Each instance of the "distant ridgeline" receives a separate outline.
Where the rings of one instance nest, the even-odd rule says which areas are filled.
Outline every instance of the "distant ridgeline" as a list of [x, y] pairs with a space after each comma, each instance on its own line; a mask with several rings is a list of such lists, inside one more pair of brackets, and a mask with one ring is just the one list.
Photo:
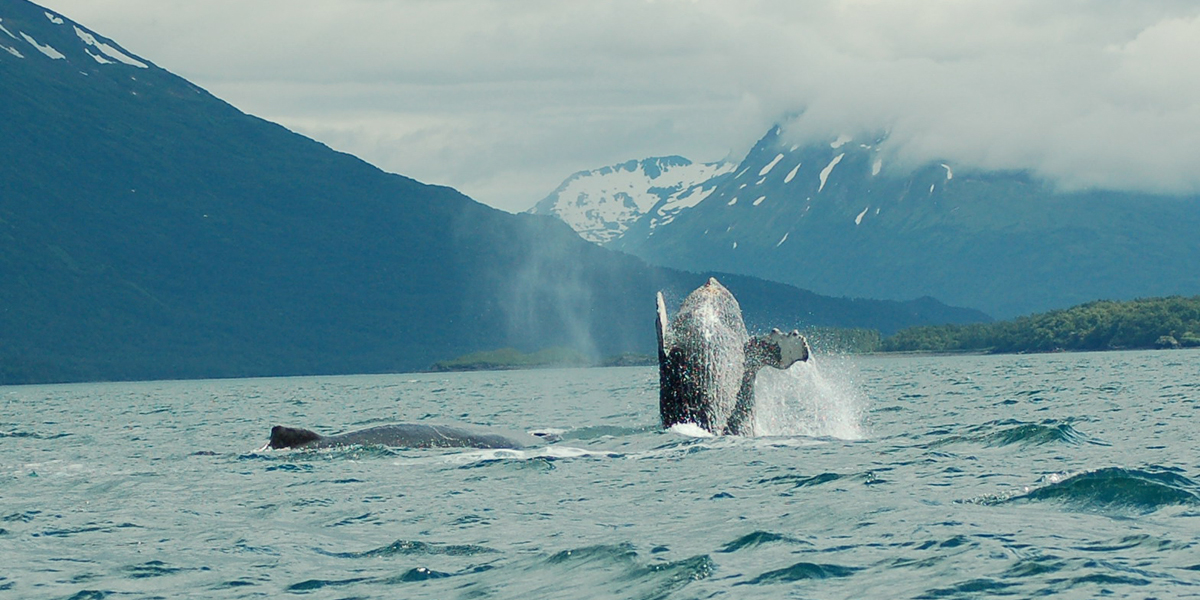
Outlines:
[[1022, 317], [1009, 321], [970, 325], [923, 326], [904, 329], [882, 340], [879, 349], [886, 352], [918, 351], [933, 352], [983, 351], [997, 353], [1035, 352], [1200, 347], [1200, 297], [1174, 297], [1143, 299], [1125, 302], [1095, 301], [1071, 308]]

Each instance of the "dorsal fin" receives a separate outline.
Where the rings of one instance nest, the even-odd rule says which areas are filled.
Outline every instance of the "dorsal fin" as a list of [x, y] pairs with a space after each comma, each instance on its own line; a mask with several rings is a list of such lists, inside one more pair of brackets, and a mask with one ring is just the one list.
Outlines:
[[320, 440], [323, 437], [312, 431], [300, 428], [285, 427], [276, 425], [272, 427], [269, 445], [267, 446], [273, 449], [293, 448], [303, 446]]

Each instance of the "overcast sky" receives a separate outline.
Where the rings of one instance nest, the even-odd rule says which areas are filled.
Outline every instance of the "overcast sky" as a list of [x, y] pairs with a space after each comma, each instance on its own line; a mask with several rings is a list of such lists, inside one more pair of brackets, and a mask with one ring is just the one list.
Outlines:
[[637, 158], [673, 154], [704, 162], [740, 157], [774, 123], [789, 117], [788, 133], [798, 141], [832, 138], [842, 133], [889, 130], [889, 149], [902, 165], [937, 157], [967, 167], [1028, 168], [1067, 187], [1105, 187], [1173, 193], [1200, 193], [1200, 3], [1192, 1], [1108, 0], [892, 1], [700, 0], [39, 0], [43, 4], [117, 41], [127, 49], [194, 82], [245, 111], [269, 119], [393, 172], [456, 188], [480, 201], [512, 212], [529, 208], [573, 172]]

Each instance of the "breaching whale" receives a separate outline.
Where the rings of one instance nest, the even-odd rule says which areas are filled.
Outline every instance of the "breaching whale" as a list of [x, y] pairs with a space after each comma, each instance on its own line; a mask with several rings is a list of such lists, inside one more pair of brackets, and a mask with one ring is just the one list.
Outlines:
[[379, 445], [412, 448], [470, 448], [493, 449], [520, 449], [541, 443], [543, 439], [533, 435], [506, 435], [474, 427], [455, 425], [436, 425], [406, 423], [379, 426], [331, 436], [322, 436], [310, 430], [276, 425], [271, 430], [270, 440], [266, 447], [274, 449], [295, 448], [325, 448], [364, 445]]
[[750, 337], [744, 324], [739, 304], [732, 294], [714, 278], [688, 295], [674, 319], [669, 321], [662, 293], [657, 294], [657, 328], [660, 375], [660, 413], [664, 429], [680, 423], [693, 423], [714, 434], [753, 435], [754, 387], [756, 374], [764, 365], [784, 370], [796, 362], [808, 360], [810, 351], [806, 339], [796, 330], [786, 335], [777, 329], [763, 337]]

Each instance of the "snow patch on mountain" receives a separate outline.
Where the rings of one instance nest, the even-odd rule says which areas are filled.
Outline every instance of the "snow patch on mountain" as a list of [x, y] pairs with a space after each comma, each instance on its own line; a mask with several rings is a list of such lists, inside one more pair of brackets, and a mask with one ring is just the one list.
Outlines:
[[738, 165], [729, 162], [695, 163], [678, 155], [627, 162], [594, 170], [578, 172], [566, 180], [552, 193], [526, 212], [554, 216], [565, 222], [584, 238], [601, 245], [621, 236], [635, 220], [645, 217], [650, 219], [650, 230], [670, 222], [682, 210], [696, 205], [713, 192], [719, 182], [724, 180]]
[[[17, 41], [23, 40], [44, 55], [53, 60], [63, 60], [67, 63], [82, 66], [77, 61], [86, 55], [96, 63], [103, 65], [122, 64], [142, 69], [149, 69], [150, 65], [121, 50], [113, 44], [60, 16], [52, 12], [42, 11], [45, 16], [53, 26], [36, 25], [25, 21], [22, 28], [20, 18], [11, 29], [3, 23], [4, 19], [0, 17], [0, 32]], [[16, 47], [0, 44], [0, 48], [18, 58], [26, 58]], [[52, 26], [64, 27], [69, 24], [76, 35], [72, 38], [68, 32]], [[76, 36], [82, 44], [73, 43]], [[9, 20], [10, 26], [15, 21]], [[84, 71], [80, 71], [84, 75], [88, 74]]]
[[822, 191], [826, 184], [829, 176], [836, 165], [842, 160], [846, 153], [842, 153], [835, 156], [832, 160], [819, 174], [820, 184], [818, 190], [818, 192]]
[[6, 28], [3, 24], [3, 19], [0, 19], [0, 31], [2, 31], [10, 37], [15, 40], [19, 40], [19, 38]]
[[776, 157], [759, 171], [759, 176], [765, 176], [783, 159], [785, 155], [783, 153], [779, 153]]
[[[108, 44], [97, 40], [93, 34], [83, 30], [77, 26], [73, 26], [78, 37], [86, 44], [94, 47], [104, 54], [124, 64], [144, 69], [149, 68], [146, 64], [133, 58]], [[111, 64], [111, 61], [103, 60], [90, 52], [87, 53], [103, 64]]]
[[28, 43], [32, 45], [43, 54], [54, 60], [65, 59], [65, 55], [58, 51], [58, 50], [47, 44], [39, 44], [34, 38], [23, 32], [19, 33]]

